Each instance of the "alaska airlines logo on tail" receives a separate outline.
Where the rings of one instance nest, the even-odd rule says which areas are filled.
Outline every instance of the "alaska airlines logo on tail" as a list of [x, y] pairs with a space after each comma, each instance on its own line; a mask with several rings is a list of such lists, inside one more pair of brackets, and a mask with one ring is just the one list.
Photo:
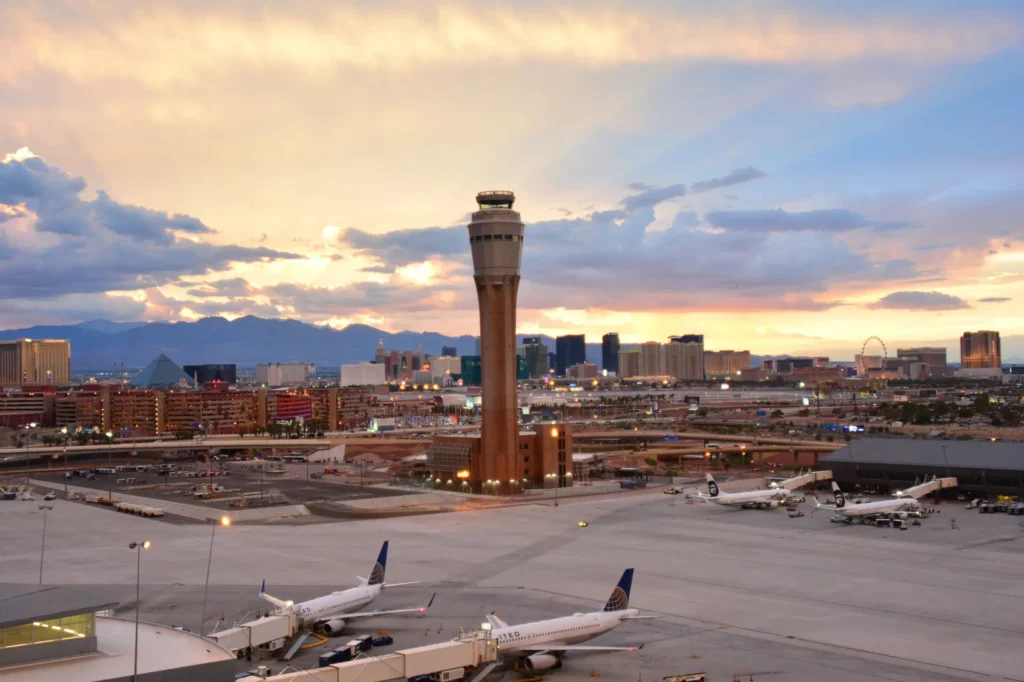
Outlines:
[[604, 611], [618, 611], [628, 609], [629, 598], [625, 591], [620, 587], [617, 586], [613, 591], [609, 599], [604, 608]]
[[367, 584], [372, 585], [382, 584], [384, 582], [385, 570], [383, 566], [378, 562], [374, 565]]
[[709, 492], [711, 497], [715, 497], [719, 495], [719, 489], [715, 481], [708, 481]]
[[834, 490], [834, 500], [836, 508], [841, 508], [845, 506], [845, 497], [840, 490]]

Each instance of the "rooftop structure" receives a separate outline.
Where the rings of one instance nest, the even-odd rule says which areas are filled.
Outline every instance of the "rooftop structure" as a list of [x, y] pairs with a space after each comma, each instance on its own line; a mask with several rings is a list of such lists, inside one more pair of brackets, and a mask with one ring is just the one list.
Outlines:
[[[34, 682], [38, 680], [74, 680], [78, 682], [101, 682], [127, 679], [132, 676], [135, 664], [135, 622], [97, 615], [118, 605], [90, 587], [44, 587], [12, 585], [0, 585], [0, 678], [7, 682]], [[140, 622], [138, 630], [138, 670], [140, 677], [159, 674], [159, 679], [169, 681], [229, 679], [234, 667], [234, 656], [217, 646], [194, 635], [171, 628]]]
[[161, 354], [151, 362], [137, 375], [131, 380], [134, 385], [143, 388], [166, 388], [175, 386], [180, 382], [189, 382], [189, 376], [165, 354]]
[[989, 495], [1004, 494], [1024, 496], [1024, 445], [1016, 442], [964, 441], [952, 440], [891, 438], [864, 438], [852, 442], [845, 447], [820, 458], [819, 467], [832, 469], [836, 479], [840, 484], [867, 485], [893, 491], [911, 486], [914, 481], [933, 476], [955, 476], [959, 482], [959, 490]]

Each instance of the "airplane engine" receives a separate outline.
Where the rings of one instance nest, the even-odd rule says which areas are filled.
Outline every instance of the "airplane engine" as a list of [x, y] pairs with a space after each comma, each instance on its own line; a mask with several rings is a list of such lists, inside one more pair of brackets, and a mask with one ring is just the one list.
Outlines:
[[552, 668], [561, 667], [561, 662], [558, 657], [548, 654], [535, 654], [525, 658], [524, 663], [526, 670], [533, 672], [547, 670]]
[[769, 508], [776, 508], [779, 506], [779, 502], [777, 500], [773, 500], [769, 502]]
[[338, 618], [340, 619], [332, 619], [322, 624], [321, 629], [324, 634], [331, 637], [340, 635], [345, 625], [345, 620]]
[[907, 519], [909, 515], [905, 512], [897, 512], [893, 514], [892, 513], [892, 518], [901, 519]]

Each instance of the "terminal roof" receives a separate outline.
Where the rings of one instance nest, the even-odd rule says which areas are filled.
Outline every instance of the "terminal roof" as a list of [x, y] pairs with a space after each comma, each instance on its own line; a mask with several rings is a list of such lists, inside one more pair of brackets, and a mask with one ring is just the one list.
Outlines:
[[0, 584], [0, 627], [9, 627], [41, 620], [45, 620], [85, 613], [89, 613], [114, 608], [119, 602], [110, 600], [99, 594], [94, 589], [83, 587], [44, 587], [7, 584]]
[[842, 448], [819, 458], [823, 465], [847, 462], [916, 466], [945, 467], [947, 459], [949, 467], [998, 470], [1024, 470], [1024, 445], [1018, 442], [963, 441], [935, 439], [880, 438], [866, 438], [856, 440]]

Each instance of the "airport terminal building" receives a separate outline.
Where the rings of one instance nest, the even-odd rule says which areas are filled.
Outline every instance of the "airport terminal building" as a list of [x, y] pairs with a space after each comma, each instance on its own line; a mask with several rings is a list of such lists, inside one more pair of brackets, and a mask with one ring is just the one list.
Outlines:
[[135, 621], [107, 616], [117, 604], [88, 587], [29, 586], [0, 583], [0, 678], [7, 682], [35, 682], [41, 680], [72, 680], [78, 682], [216, 682], [232, 679], [235, 669], [235, 656], [210, 641], [177, 629], [148, 623], [139, 623], [137, 636]]
[[819, 468], [832, 470], [834, 478], [840, 485], [851, 490], [859, 487], [871, 492], [890, 493], [909, 487], [927, 477], [956, 476], [960, 485], [948, 494], [966, 493], [971, 496], [994, 499], [998, 496], [1008, 496], [1024, 500], [1024, 443], [927, 439], [883, 438], [866, 438], [849, 442], [845, 447], [820, 458]]

